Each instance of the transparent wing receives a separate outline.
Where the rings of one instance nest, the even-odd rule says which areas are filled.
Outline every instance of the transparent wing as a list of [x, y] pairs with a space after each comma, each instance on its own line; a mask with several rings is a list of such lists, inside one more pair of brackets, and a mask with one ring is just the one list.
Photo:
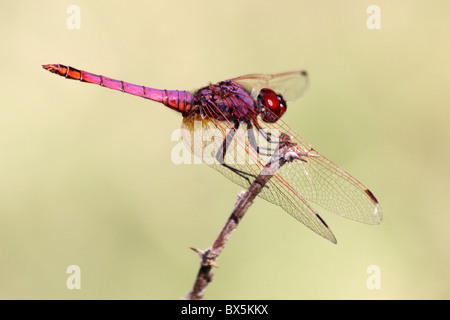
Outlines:
[[300, 97], [308, 85], [308, 77], [307, 72], [303, 70], [295, 71], [274, 74], [251, 74], [231, 79], [247, 90], [251, 95], [255, 99], [262, 88], [269, 88], [282, 95], [286, 100], [291, 101], [295, 100]]
[[[266, 156], [257, 153], [249, 139], [248, 128], [239, 128], [243, 130], [233, 135], [233, 140], [224, 159], [224, 163], [248, 175], [239, 175], [216, 161], [216, 155], [233, 126], [229, 121], [217, 121], [213, 119], [203, 119], [197, 114], [183, 119], [183, 138], [192, 152], [213, 168], [235, 183], [247, 189], [253, 181], [260, 173], [270, 158], [270, 154], [278, 145], [270, 145], [259, 153], [266, 151], [270, 153]], [[316, 211], [282, 176], [277, 173], [258, 196], [280, 206], [287, 212], [306, 226], [318, 234], [336, 244], [336, 239], [330, 229]], [[254, 132], [260, 139], [264, 139], [259, 132]], [[259, 141], [259, 145], [264, 144]]]
[[355, 178], [318, 152], [302, 138], [292, 129], [287, 126], [282, 120], [278, 120], [274, 125], [282, 132], [288, 134], [301, 150], [308, 155], [304, 157], [304, 161], [295, 161], [281, 168], [277, 173], [280, 179], [287, 183], [304, 198], [328, 210], [346, 218], [365, 223], [374, 225], [380, 223], [382, 219], [382, 212], [381, 207], [377, 200], [371, 191]]

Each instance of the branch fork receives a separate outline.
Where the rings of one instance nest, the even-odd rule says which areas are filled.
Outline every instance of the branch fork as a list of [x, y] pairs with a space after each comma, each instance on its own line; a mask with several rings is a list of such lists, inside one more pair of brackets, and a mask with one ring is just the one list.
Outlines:
[[216, 261], [228, 240], [247, 210], [264, 187], [269, 187], [267, 183], [283, 165], [294, 160], [307, 161], [301, 157], [309, 156], [308, 154], [300, 150], [287, 134], [282, 133], [280, 136], [280, 142], [277, 150], [247, 191], [243, 191], [239, 194], [233, 210], [225, 225], [212, 246], [205, 250], [202, 250], [190, 247], [190, 249], [198, 253], [201, 259], [201, 263], [194, 286], [192, 291], [188, 293], [186, 299], [193, 300], [201, 300], [208, 284], [213, 281], [214, 275], [212, 271], [212, 267], [218, 267]]

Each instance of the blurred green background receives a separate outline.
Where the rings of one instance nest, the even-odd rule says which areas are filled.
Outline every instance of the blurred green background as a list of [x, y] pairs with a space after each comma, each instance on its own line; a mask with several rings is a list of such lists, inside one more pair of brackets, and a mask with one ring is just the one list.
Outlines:
[[[290, 105], [284, 119], [310, 144], [367, 185], [379, 199], [385, 215], [382, 224], [375, 227], [353, 222], [329, 213], [322, 214], [339, 241], [334, 246], [293, 219], [280, 208], [259, 198], [249, 210], [220, 257], [215, 279], [206, 290], [206, 299], [450, 299], [450, 225], [449, 198], [450, 182], [449, 159], [450, 1], [236, 1], [20, 1], [0, 1], [1, 48], [0, 53], [0, 299], [179, 299], [191, 290], [200, 260], [188, 247], [206, 248], [211, 245], [229, 215], [240, 188], [206, 165], [176, 165], [171, 162], [172, 131], [180, 126], [182, 116], [156, 103], [96, 86], [63, 79], [42, 69], [41, 64], [60, 63], [133, 83], [167, 89], [195, 89], [207, 84], [249, 73], [271, 73], [303, 68], [310, 73], [310, 87], [301, 99]], [[74, 264], [81, 268], [81, 290], [66, 289], [67, 267]], [[366, 25], [368, 5], [377, 4], [381, 11], [381, 30], [369, 30]], [[81, 29], [70, 30], [66, 27], [67, 8], [75, 3], [81, 10]], [[369, 265], [380, 266], [382, 288], [370, 291], [366, 284]]]

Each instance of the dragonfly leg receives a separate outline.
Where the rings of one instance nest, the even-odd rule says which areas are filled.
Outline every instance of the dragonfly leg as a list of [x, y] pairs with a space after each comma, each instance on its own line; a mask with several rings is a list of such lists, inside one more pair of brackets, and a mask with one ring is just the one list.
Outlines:
[[[264, 156], [272, 156], [273, 149], [271, 148], [262, 147], [257, 144], [254, 132], [253, 127], [250, 122], [247, 125], [249, 129], [248, 130], [248, 136], [249, 142], [253, 149], [256, 150], [257, 154]], [[272, 141], [271, 141], [270, 137], [260, 128], [259, 127], [259, 131], [262, 135], [266, 141], [272, 144], [276, 142]], [[260, 150], [264, 150], [268, 153], [264, 153]]]
[[[276, 140], [272, 140], [272, 133], [270, 132], [265, 132], [263, 128], [262, 128], [257, 124], [256, 123], [256, 127], [261, 135], [263, 136], [266, 141], [272, 144], [276, 144], [278, 147], [279, 136], [277, 135], [275, 135]], [[272, 152], [272, 149], [271, 150]]]
[[222, 165], [233, 172], [234, 173], [245, 179], [251, 186], [252, 182], [249, 177], [253, 178], [257, 178], [257, 176], [240, 170], [232, 166], [225, 163], [225, 159], [226, 153], [231, 143], [236, 132], [239, 128], [240, 124], [237, 120], [236, 122], [232, 128], [228, 131], [226, 137], [223, 142], [216, 155], [216, 160]]
[[232, 141], [234, 136], [239, 128], [240, 124], [239, 122], [235, 122], [235, 123], [231, 129], [227, 132], [226, 137], [223, 142], [216, 154], [216, 159], [219, 163], [223, 165], [225, 161], [225, 158], [227, 150]]

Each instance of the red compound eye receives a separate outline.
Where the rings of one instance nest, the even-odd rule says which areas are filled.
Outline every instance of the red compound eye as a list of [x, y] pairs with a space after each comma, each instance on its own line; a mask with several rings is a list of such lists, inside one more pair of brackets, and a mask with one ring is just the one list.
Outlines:
[[284, 100], [281, 95], [277, 95], [275, 91], [267, 88], [263, 88], [260, 92], [257, 100], [261, 103], [262, 107], [262, 119], [266, 122], [272, 123], [277, 121], [283, 114], [286, 110], [286, 104]]
[[280, 102], [277, 95], [273, 90], [267, 89], [262, 89], [261, 91], [263, 92], [264, 96], [265, 107], [266, 106], [268, 108], [277, 115], [278, 111], [279, 113], [279, 108]]

